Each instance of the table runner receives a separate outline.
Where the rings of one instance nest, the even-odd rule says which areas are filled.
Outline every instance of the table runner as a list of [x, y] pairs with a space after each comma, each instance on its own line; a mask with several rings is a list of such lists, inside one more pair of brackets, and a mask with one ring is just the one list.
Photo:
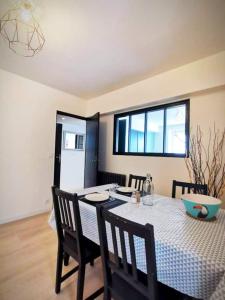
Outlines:
[[[116, 214], [141, 224], [151, 223], [154, 227], [156, 251], [157, 275], [159, 281], [184, 293], [195, 298], [215, 300], [225, 300], [225, 211], [221, 209], [218, 214], [216, 222], [205, 222], [192, 219], [186, 215], [182, 202], [178, 200], [158, 195], [155, 195], [154, 206], [145, 206], [128, 203], [112, 209], [111, 211]], [[84, 235], [99, 245], [97, 225], [96, 208], [84, 202], [80, 202], [81, 221]], [[143, 249], [143, 241], [137, 238], [135, 241], [135, 246], [137, 254], [137, 265], [139, 269], [145, 272], [145, 261]], [[109, 187], [109, 184], [104, 186], [88, 189], [88, 192], [103, 191]], [[128, 201], [130, 198], [122, 195], [114, 194], [114, 197], [120, 199]], [[109, 246], [112, 249], [110, 234], [108, 238]], [[83, 194], [87, 193], [87, 190], [83, 190]]]

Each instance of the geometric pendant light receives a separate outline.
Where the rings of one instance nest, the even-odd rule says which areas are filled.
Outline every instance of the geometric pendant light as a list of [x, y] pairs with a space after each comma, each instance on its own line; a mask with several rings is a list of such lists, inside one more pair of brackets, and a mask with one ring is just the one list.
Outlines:
[[10, 9], [1, 17], [0, 22], [0, 34], [3, 39], [8, 45], [11, 50], [17, 54], [26, 57], [32, 57], [42, 49], [45, 42], [45, 39], [39, 24], [34, 17], [33, 13], [34, 7], [30, 0], [22, 0], [17, 3], [14, 7]]

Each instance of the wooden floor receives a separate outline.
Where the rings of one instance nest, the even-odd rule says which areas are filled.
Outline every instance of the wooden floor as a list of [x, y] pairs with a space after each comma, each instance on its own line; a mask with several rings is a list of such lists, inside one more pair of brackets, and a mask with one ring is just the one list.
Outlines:
[[[47, 222], [48, 218], [47, 213], [37, 216], [7, 224], [0, 225], [0, 300], [12, 300], [55, 299], [59, 300], [64, 299], [76, 299], [76, 294], [77, 274], [73, 275], [62, 284], [62, 289], [60, 294], [56, 295], [54, 291], [57, 242], [56, 234], [49, 226]], [[87, 265], [86, 270], [84, 298], [103, 285], [102, 278], [101, 263], [99, 258], [95, 263], [94, 267]], [[71, 259], [69, 266], [63, 270], [71, 269], [75, 264]], [[104, 299], [101, 295], [98, 299]]]

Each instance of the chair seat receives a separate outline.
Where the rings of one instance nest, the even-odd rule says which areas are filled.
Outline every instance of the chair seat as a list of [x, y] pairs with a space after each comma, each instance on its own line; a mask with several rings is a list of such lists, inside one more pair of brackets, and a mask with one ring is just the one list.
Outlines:
[[[134, 288], [133, 288], [131, 284], [130, 284], [115, 272], [112, 275], [112, 281], [111, 286], [113, 291], [112, 295], [115, 300], [127, 300], [125, 299], [134, 300], [146, 300], [147, 298], [141, 293]], [[158, 299], [161, 300], [171, 299], [175, 300], [179, 300], [183, 299], [183, 294], [159, 282], [157, 282], [158, 288]], [[147, 278], [146, 274], [140, 271], [138, 271], [138, 277], [144, 285], [147, 283]]]
[[[82, 256], [85, 262], [89, 262], [94, 259], [100, 256], [100, 247], [96, 244], [87, 238], [83, 236], [83, 239], [84, 251], [82, 254]], [[78, 260], [78, 250], [77, 241], [75, 237], [70, 234], [66, 232], [65, 235], [65, 239], [63, 245], [64, 248], [67, 253], [72, 257], [77, 260]]]

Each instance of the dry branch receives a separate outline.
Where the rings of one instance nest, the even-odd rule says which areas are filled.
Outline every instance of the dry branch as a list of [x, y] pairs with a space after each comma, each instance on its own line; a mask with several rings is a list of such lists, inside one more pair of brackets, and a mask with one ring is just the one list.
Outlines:
[[189, 157], [185, 157], [185, 162], [189, 175], [190, 181], [199, 184], [207, 184], [208, 188], [208, 194], [212, 196], [217, 198], [221, 198], [225, 192], [225, 127], [221, 134], [220, 131], [215, 129], [215, 124], [213, 130], [209, 129], [209, 137], [205, 148], [203, 141], [203, 133], [198, 125], [195, 134], [191, 134], [190, 141], [190, 146]]

